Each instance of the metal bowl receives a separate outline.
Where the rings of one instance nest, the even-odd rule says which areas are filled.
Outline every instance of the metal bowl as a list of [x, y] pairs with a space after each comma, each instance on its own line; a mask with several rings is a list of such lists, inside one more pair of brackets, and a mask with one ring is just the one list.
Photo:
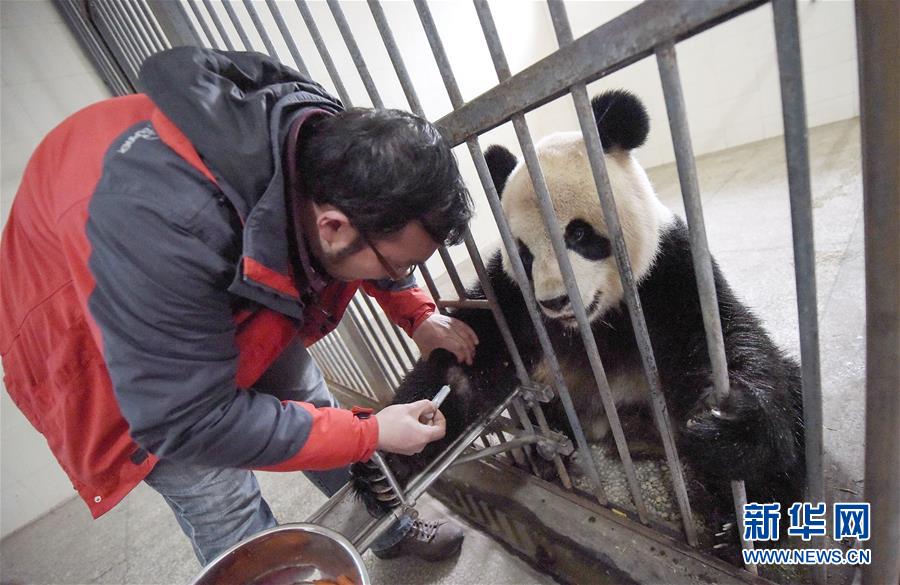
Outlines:
[[225, 551], [203, 569], [202, 573], [193, 581], [192, 585], [291, 585], [312, 584], [319, 580], [337, 582], [338, 577], [343, 576], [355, 585], [371, 585], [362, 557], [346, 538], [333, 530], [312, 524], [297, 523], [278, 526], [259, 533]]

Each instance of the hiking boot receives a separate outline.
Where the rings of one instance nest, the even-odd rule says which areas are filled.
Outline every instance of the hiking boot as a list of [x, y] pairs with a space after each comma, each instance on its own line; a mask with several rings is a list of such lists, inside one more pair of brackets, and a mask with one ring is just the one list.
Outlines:
[[379, 559], [389, 559], [404, 556], [414, 556], [427, 561], [438, 561], [447, 559], [460, 551], [464, 535], [460, 527], [454, 522], [447, 520], [428, 521], [416, 519], [408, 532], [400, 542], [387, 549], [373, 552]]

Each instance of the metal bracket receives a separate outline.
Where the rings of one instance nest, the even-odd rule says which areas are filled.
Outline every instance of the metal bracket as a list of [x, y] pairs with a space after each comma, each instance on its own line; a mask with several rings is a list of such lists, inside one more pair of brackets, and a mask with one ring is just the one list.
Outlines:
[[574, 447], [570, 439], [564, 434], [554, 431], [549, 431], [538, 434], [538, 440], [536, 444], [536, 449], [539, 455], [547, 460], [553, 460], [557, 455], [562, 456], [568, 456], [574, 451]]
[[546, 403], [552, 400], [556, 396], [549, 385], [536, 383], [533, 382], [529, 384], [524, 384], [520, 386], [520, 393], [522, 397], [526, 402], [531, 403], [537, 402]]

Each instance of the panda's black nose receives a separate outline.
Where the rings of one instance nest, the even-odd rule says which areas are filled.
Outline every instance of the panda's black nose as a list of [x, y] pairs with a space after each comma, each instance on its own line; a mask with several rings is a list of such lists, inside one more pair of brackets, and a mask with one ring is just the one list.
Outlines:
[[552, 311], [560, 311], [569, 304], [569, 300], [567, 296], [563, 295], [549, 300], [539, 300], [540, 305], [546, 309]]

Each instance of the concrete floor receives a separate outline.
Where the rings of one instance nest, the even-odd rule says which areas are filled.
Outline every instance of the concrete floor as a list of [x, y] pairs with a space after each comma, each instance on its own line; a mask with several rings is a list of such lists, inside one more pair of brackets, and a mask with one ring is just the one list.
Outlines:
[[[822, 374], [825, 418], [826, 477], [850, 500], [861, 494], [862, 462], [864, 363], [864, 298], [862, 212], [858, 119], [811, 129], [810, 136]], [[736, 291], [757, 312], [782, 348], [799, 357], [799, 341], [783, 142], [780, 137], [701, 157], [697, 160], [710, 248]], [[194, 577], [199, 569], [188, 544], [167, 507], [152, 490], [142, 484], [115, 510], [94, 522], [81, 502], [72, 500], [0, 542], [0, 582], [5, 583], [185, 583]], [[367, 552], [366, 559], [374, 583], [506, 584], [553, 583], [478, 531], [469, 527], [461, 556], [445, 563], [429, 564], [406, 560], [380, 561]], [[259, 474], [263, 490], [277, 517], [284, 521], [303, 521], [324, 499], [300, 474]], [[649, 172], [663, 202], [683, 215], [675, 165], [665, 165]], [[423, 505], [429, 513], [443, 513], [442, 505], [428, 498]]]

